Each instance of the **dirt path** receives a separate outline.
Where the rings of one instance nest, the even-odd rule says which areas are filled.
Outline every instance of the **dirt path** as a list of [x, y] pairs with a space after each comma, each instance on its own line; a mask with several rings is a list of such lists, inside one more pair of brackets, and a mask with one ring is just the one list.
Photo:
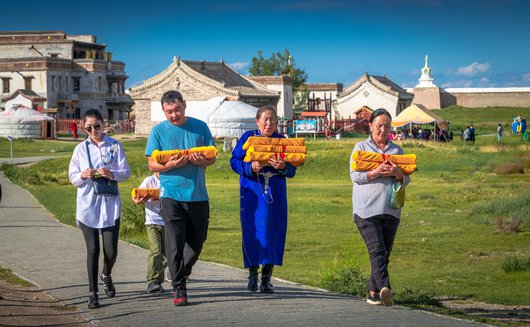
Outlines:
[[67, 326], [88, 327], [93, 325], [85, 320], [80, 314], [80, 310], [75, 307], [65, 305], [43, 292], [36, 287], [29, 287], [12, 284], [0, 279], [0, 326]]
[[472, 317], [491, 319], [487, 323], [497, 323], [502, 326], [530, 326], [530, 306], [508, 306], [465, 300], [443, 300], [442, 304], [445, 308], [460, 311]]

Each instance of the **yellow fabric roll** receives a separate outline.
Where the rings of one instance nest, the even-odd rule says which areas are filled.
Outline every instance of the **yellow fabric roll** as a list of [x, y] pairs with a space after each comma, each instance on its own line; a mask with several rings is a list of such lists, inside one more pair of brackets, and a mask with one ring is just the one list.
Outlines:
[[248, 148], [247, 152], [262, 152], [285, 153], [303, 153], [303, 154], [307, 153], [307, 148], [304, 146], [292, 146], [270, 145], [252, 145]]
[[164, 164], [168, 162], [171, 156], [176, 155], [178, 159], [185, 155], [189, 155], [191, 153], [202, 153], [206, 159], [212, 159], [216, 157], [218, 153], [217, 147], [211, 146], [203, 146], [201, 147], [196, 147], [184, 150], [177, 150], [179, 149], [171, 150], [163, 150], [165, 151], [154, 150], [151, 156], [154, 161], [161, 164]]
[[[380, 164], [381, 163], [370, 161], [366, 161], [354, 160], [356, 161], [352, 161], [352, 170], [359, 171], [368, 171], [376, 169]], [[417, 168], [416, 164], [397, 164], [398, 166], [404, 174], [409, 175], [411, 174], [417, 170]]]
[[252, 145], [275, 145], [296, 146], [305, 146], [305, 138], [275, 138], [255, 136], [252, 136], [247, 139], [243, 146], [243, 149], [246, 150]]
[[300, 166], [304, 163], [306, 158], [306, 154], [300, 153], [282, 153], [260, 152], [247, 152], [243, 162], [248, 162], [257, 161], [265, 165], [269, 165], [268, 161], [273, 158], [277, 159], [280, 158], [296, 167]]
[[154, 200], [158, 200], [159, 196], [159, 189], [157, 188], [133, 188], [131, 192], [131, 196], [135, 199], [138, 194], [141, 198], [142, 197], [146, 195], [149, 195], [150, 198]]
[[416, 155], [412, 154], [396, 155], [393, 154], [387, 155], [371, 152], [359, 150], [354, 152], [351, 159], [356, 160], [376, 162], [382, 163], [386, 159], [397, 164], [416, 164]]
[[416, 161], [416, 155], [412, 154], [399, 155], [389, 154], [382, 154], [366, 151], [358, 150], [351, 155], [353, 160], [351, 166], [352, 170], [359, 171], [367, 171], [376, 169], [378, 166], [386, 160], [390, 161], [396, 164], [401, 169], [404, 174], [409, 175], [417, 170]]
[[354, 160], [356, 161], [352, 161], [352, 166], [351, 164], [352, 170], [359, 171], [368, 171], [376, 169], [380, 164], [380, 163], [370, 161], [366, 161]]

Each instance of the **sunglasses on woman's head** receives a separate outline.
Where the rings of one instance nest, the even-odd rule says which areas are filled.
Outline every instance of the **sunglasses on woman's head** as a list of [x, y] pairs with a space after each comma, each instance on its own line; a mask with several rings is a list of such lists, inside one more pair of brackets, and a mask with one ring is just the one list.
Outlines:
[[97, 124], [99, 125], [89, 126], [85, 127], [85, 130], [88, 132], [92, 132], [93, 129], [97, 131], [98, 130], [100, 130], [101, 126], [102, 125]]

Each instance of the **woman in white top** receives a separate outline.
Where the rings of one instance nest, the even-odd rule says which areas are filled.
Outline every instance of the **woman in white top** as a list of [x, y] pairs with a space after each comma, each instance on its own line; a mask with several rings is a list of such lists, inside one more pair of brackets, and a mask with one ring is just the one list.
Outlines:
[[98, 287], [97, 283], [98, 273], [98, 263], [100, 251], [99, 237], [100, 233], [103, 240], [104, 265], [100, 277], [104, 284], [105, 292], [108, 297], [115, 297], [115, 290], [111, 276], [111, 272], [117, 257], [117, 251], [120, 221], [121, 203], [119, 193], [115, 195], [105, 195], [97, 194], [95, 187], [95, 178], [103, 177], [111, 181], [121, 182], [127, 180], [130, 174], [130, 169], [126, 159], [124, 151], [120, 143], [106, 135], [103, 130], [103, 116], [97, 109], [89, 109], [84, 116], [84, 127], [88, 134], [88, 138], [75, 147], [69, 167], [69, 180], [77, 188], [76, 223], [83, 233], [87, 250], [87, 264], [89, 284], [89, 294], [88, 308], [99, 308]]

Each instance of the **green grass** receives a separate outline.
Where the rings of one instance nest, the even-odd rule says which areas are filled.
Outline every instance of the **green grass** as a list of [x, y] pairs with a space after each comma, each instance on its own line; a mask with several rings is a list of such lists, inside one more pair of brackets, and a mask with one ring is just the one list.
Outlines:
[[13, 274], [11, 270], [1, 267], [0, 268], [0, 280], [2, 280], [10, 284], [19, 285], [27, 287], [34, 287], [35, 285], [25, 280], [18, 277], [14, 274]]
[[442, 110], [435, 110], [434, 113], [451, 122], [451, 128], [455, 134], [455, 137], [459, 138], [459, 133], [460, 129], [465, 129], [468, 124], [473, 124], [476, 129], [476, 135], [491, 134], [496, 134], [498, 124], [501, 123], [503, 127], [505, 136], [510, 134], [513, 117], [517, 116], [520, 114], [527, 118], [527, 122], [530, 118], [530, 108], [515, 108], [493, 107], [485, 109], [483, 108], [465, 108], [457, 106], [452, 106]]
[[[407, 197], [390, 264], [390, 273], [395, 294], [403, 293], [403, 303], [429, 301], [434, 295], [473, 299], [493, 303], [518, 305], [530, 303], [530, 273], [529, 269], [507, 273], [503, 269], [506, 258], [516, 257], [523, 261], [530, 258], [530, 209], [529, 144], [514, 136], [507, 136], [499, 146], [495, 138], [478, 135], [476, 144], [466, 144], [458, 140], [453, 143], [443, 144], [408, 141], [400, 143], [406, 152], [418, 155], [418, 171], [411, 176], [412, 182], [407, 188]], [[310, 285], [359, 293], [356, 285], [369, 275], [370, 267], [366, 248], [352, 220], [351, 195], [352, 186], [348, 172], [349, 156], [353, 147], [362, 138], [346, 138], [340, 141], [308, 140], [309, 157], [306, 164], [298, 170], [296, 177], [288, 181], [289, 222], [284, 266], [275, 268], [275, 276]], [[239, 215], [238, 177], [229, 167], [229, 155], [221, 152], [215, 165], [207, 169], [207, 184], [211, 202], [211, 217], [209, 233], [201, 259], [242, 267]], [[4, 166], [7, 175], [27, 189], [60, 220], [72, 226], [75, 222], [75, 188], [67, 182], [68, 160], [61, 158], [40, 162], [26, 169]], [[129, 189], [138, 186], [148, 172], [144, 155], [145, 139], [123, 141], [132, 173], [130, 180], [121, 184], [123, 209], [122, 216], [122, 238], [137, 245], [146, 246], [142, 208], [134, 205], [129, 197]], [[499, 215], [508, 218], [524, 217], [518, 232], [502, 233], [497, 231], [496, 220]], [[62, 142], [27, 143], [17, 140], [26, 153], [38, 155], [40, 149], [64, 146]], [[521, 162], [525, 168], [522, 172], [499, 173], [498, 167], [511, 162]], [[472, 117], [483, 117], [482, 111], [476, 110]], [[0, 141], [0, 150], [6, 145]]]
[[[60, 141], [32, 140], [16, 139], [12, 142], [13, 154], [13, 158], [32, 156], [71, 156], [73, 149], [77, 144], [76, 142]], [[11, 144], [6, 138], [0, 137], [0, 158], [9, 158], [11, 154], [10, 151]]]
[[510, 257], [506, 258], [502, 266], [503, 270], [506, 272], [510, 272], [521, 271], [530, 270], [530, 258], [522, 259], [520, 259], [516, 257]]

